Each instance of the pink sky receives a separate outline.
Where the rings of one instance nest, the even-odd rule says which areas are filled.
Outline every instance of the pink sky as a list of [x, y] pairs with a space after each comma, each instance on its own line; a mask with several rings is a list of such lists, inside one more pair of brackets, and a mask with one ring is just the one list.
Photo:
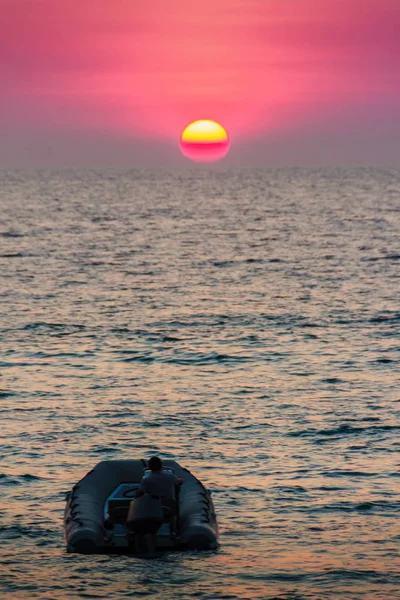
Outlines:
[[179, 152], [179, 134], [190, 121], [203, 118], [220, 121], [232, 137], [232, 149], [226, 164], [297, 164], [342, 163], [399, 164], [400, 141], [400, 0], [113, 0], [0, 0], [0, 162], [6, 165], [53, 164], [186, 164]]

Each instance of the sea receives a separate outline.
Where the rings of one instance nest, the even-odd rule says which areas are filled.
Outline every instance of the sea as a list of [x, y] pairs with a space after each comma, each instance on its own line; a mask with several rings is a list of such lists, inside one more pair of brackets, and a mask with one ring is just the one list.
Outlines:
[[[0, 595], [2, 599], [78, 600], [83, 598], [113, 600], [129, 598], [229, 600], [399, 600], [400, 588], [400, 170], [367, 168], [213, 169], [199, 168], [184, 170], [149, 169], [21, 170], [0, 171]], [[154, 454], [179, 461], [211, 489], [220, 528], [220, 547], [216, 552], [163, 552], [154, 557], [67, 554], [62, 530], [66, 492], [96, 464], [105, 459], [147, 458]]]

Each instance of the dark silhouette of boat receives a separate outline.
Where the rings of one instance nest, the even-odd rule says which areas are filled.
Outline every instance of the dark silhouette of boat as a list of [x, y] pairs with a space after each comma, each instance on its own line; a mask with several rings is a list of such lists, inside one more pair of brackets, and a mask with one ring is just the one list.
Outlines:
[[[67, 552], [87, 553], [135, 552], [132, 536], [127, 525], [128, 512], [135, 493], [147, 468], [147, 461], [143, 460], [110, 460], [100, 462], [76, 484], [68, 494], [64, 517], [64, 527]], [[177, 500], [178, 510], [176, 535], [171, 535], [168, 508], [164, 507], [156, 537], [156, 549], [173, 549], [210, 550], [218, 548], [218, 527], [211, 494], [195, 476], [172, 460], [163, 460], [163, 467], [174, 472], [179, 477], [183, 479], [183, 484], [177, 490]]]

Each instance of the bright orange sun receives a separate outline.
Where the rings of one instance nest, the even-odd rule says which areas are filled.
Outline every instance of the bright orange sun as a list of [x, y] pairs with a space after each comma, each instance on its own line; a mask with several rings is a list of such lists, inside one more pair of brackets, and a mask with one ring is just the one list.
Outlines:
[[217, 122], [210, 120], [198, 120], [189, 124], [183, 131], [180, 138], [180, 148], [183, 155], [192, 160], [198, 162], [214, 162], [224, 157], [228, 153], [230, 146], [230, 142], [228, 134], [224, 128]]

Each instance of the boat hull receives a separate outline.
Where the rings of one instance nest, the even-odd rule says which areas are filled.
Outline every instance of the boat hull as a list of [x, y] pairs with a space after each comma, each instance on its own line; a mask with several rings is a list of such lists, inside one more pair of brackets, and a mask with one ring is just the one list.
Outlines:
[[[134, 546], [125, 525], [130, 503], [147, 467], [146, 460], [112, 460], [101, 462], [73, 487], [67, 498], [64, 516], [64, 529], [67, 551], [88, 554], [122, 552], [134, 552]], [[214, 508], [210, 493], [199, 480], [175, 461], [165, 460], [163, 464], [165, 468], [173, 469], [174, 473], [183, 480], [178, 499], [179, 509], [179, 535], [177, 539], [171, 539], [168, 522], [163, 523], [156, 535], [156, 548], [161, 549], [177, 549], [210, 550], [218, 547], [218, 527]]]

